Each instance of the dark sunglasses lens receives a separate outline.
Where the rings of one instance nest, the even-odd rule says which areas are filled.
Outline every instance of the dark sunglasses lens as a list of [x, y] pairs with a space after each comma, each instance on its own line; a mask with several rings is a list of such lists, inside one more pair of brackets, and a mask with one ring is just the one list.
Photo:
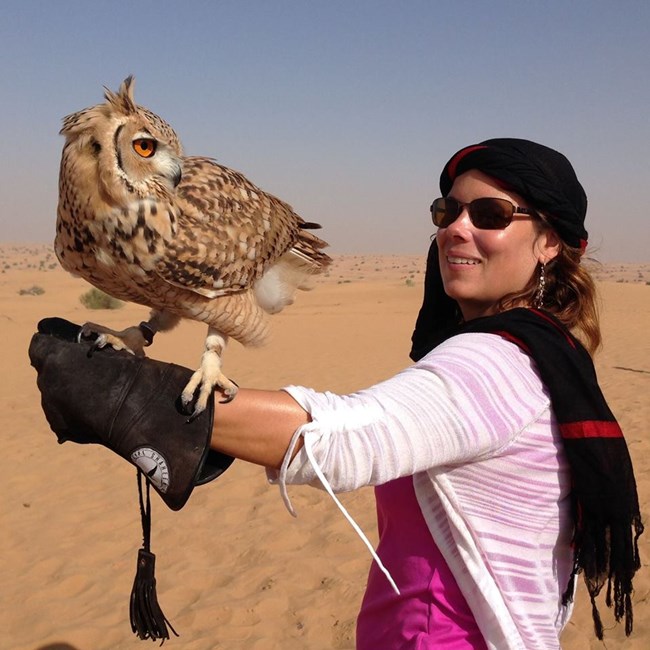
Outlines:
[[469, 207], [470, 215], [471, 220], [475, 227], [482, 229], [503, 229], [507, 227], [512, 220], [514, 209], [512, 204], [508, 200], [493, 198], [482, 198], [472, 201]]
[[457, 217], [460, 211], [458, 202], [452, 199], [446, 198], [438, 198], [433, 203], [431, 207], [432, 220], [435, 226], [442, 228], [448, 227]]

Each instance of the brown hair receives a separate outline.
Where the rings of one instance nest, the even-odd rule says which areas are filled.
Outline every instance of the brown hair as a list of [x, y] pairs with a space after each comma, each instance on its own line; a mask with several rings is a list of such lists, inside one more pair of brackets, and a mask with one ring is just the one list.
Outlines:
[[[583, 253], [581, 249], [572, 247], [560, 240], [559, 254], [545, 265], [545, 285], [543, 301], [543, 308], [556, 316], [583, 344], [592, 356], [601, 345], [601, 336], [597, 303], [597, 290], [592, 276], [582, 263]], [[501, 299], [498, 306], [499, 311], [505, 310], [524, 305], [534, 306], [538, 289], [539, 274], [535, 274], [520, 293], [510, 294]], [[543, 224], [540, 228], [551, 228], [542, 215], [537, 224]]]

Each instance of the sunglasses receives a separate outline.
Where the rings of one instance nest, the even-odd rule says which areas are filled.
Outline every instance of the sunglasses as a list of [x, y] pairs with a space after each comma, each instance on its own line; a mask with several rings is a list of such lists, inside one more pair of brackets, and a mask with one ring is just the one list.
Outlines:
[[538, 214], [533, 210], [517, 206], [506, 199], [498, 198], [479, 198], [465, 204], [449, 197], [435, 199], [430, 209], [434, 225], [440, 228], [445, 228], [449, 226], [459, 217], [463, 210], [467, 208], [471, 223], [478, 229], [493, 230], [505, 229], [516, 216], [523, 218], [534, 218]]

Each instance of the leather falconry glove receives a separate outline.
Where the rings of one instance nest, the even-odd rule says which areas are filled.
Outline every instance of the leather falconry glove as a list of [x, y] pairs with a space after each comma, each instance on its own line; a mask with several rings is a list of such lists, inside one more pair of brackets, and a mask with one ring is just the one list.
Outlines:
[[[133, 630], [141, 639], [169, 639], [166, 624], [176, 633], [160, 610], [155, 596], [154, 557], [149, 548], [151, 521], [149, 491], [150, 484], [170, 509], [179, 510], [185, 505], [195, 487], [215, 479], [227, 469], [234, 459], [209, 448], [213, 424], [214, 397], [210, 398], [206, 410], [190, 422], [181, 404], [180, 395], [192, 373], [190, 369], [110, 349], [95, 350], [91, 341], [78, 341], [80, 326], [60, 318], [48, 318], [39, 322], [38, 331], [32, 338], [29, 348], [30, 361], [38, 374], [37, 382], [45, 415], [59, 442], [94, 443], [103, 445], [137, 467], [144, 543], [139, 553], [136, 579], [131, 597], [131, 622]], [[146, 476], [146, 500], [143, 496], [141, 475]]]

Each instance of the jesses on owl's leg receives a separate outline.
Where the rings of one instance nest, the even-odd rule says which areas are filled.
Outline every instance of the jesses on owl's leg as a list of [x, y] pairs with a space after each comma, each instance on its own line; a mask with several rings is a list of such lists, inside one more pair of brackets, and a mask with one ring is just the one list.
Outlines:
[[200, 368], [196, 370], [190, 379], [181, 396], [182, 402], [186, 408], [193, 401], [196, 390], [200, 391], [194, 402], [194, 408], [191, 419], [195, 417], [205, 409], [210, 395], [215, 387], [219, 387], [226, 397], [223, 401], [228, 402], [234, 398], [238, 390], [237, 385], [226, 377], [221, 371], [222, 366], [221, 357], [227, 344], [228, 337], [213, 327], [209, 326], [205, 344], [205, 350], [202, 356]]
[[109, 345], [118, 350], [125, 350], [137, 356], [145, 356], [144, 347], [150, 346], [156, 332], [170, 330], [178, 324], [180, 317], [165, 311], [152, 310], [148, 321], [141, 323], [137, 326], [132, 326], [120, 331], [113, 330], [104, 326], [89, 322], [85, 323], [81, 328], [79, 335], [79, 340], [95, 339], [93, 349], [100, 349]]

